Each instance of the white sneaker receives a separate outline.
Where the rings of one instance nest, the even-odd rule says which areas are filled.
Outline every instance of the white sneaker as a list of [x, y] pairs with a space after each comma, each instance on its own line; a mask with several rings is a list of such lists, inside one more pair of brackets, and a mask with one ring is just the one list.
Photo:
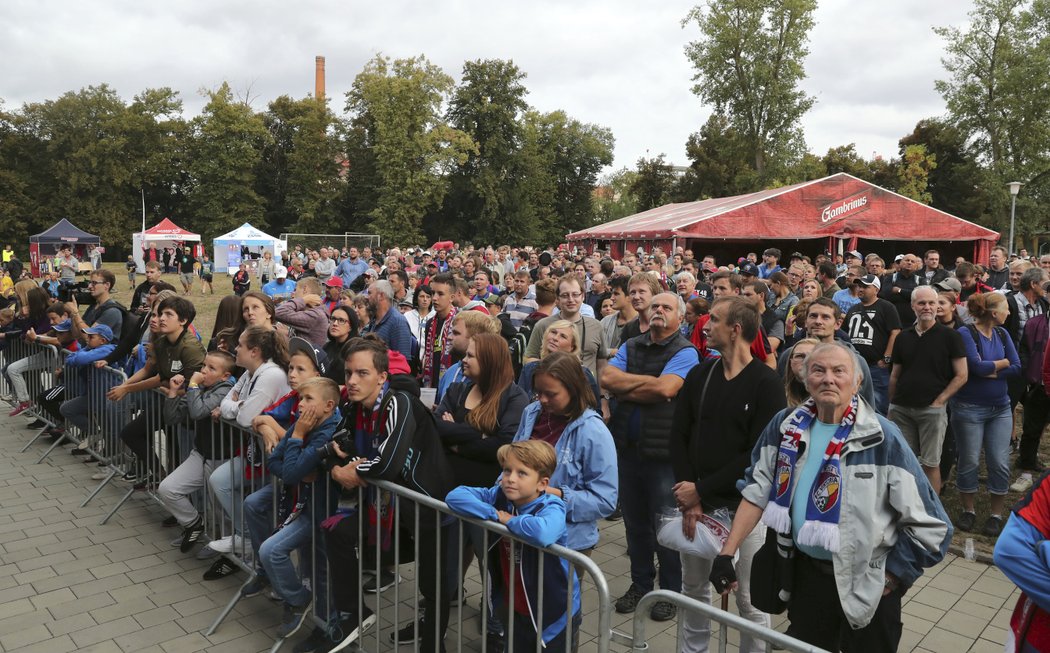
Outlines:
[[1015, 492], [1025, 492], [1031, 488], [1034, 482], [1032, 474], [1026, 472], [1021, 474], [1017, 480], [1009, 487], [1010, 491]]
[[211, 541], [207, 546], [215, 551], [222, 553], [242, 552], [246, 546], [250, 546], [249, 542], [239, 535], [232, 535]]

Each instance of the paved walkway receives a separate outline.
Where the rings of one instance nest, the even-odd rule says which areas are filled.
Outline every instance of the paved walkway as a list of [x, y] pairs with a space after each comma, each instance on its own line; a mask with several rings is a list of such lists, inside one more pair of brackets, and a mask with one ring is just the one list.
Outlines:
[[[207, 565], [168, 546], [176, 531], [159, 526], [165, 512], [144, 495], [134, 497], [105, 527], [97, 524], [118, 499], [124, 486], [106, 488], [85, 509], [78, 506], [97, 483], [89, 479], [96, 469], [60, 449], [41, 465], [35, 462], [44, 449], [40, 442], [24, 454], [18, 452], [30, 438], [25, 419], [0, 416], [0, 446], [7, 454], [0, 459], [0, 652], [188, 653], [197, 651], [250, 652], [269, 650], [280, 613], [278, 605], [260, 597], [241, 602], [213, 636], [203, 634], [242, 578], [239, 574], [213, 583], [200, 578]], [[1009, 616], [1018, 592], [997, 569], [951, 556], [929, 572], [906, 597], [902, 651], [927, 651], [931, 653], [1001, 652]], [[593, 557], [608, 578], [614, 598], [626, 590], [630, 580], [621, 523], [603, 523], [603, 537]], [[472, 596], [464, 610], [463, 649], [479, 650], [476, 616], [478, 586], [476, 571], [465, 587]], [[585, 592], [581, 652], [594, 653], [597, 622], [593, 587]], [[647, 623], [650, 651], [671, 653], [675, 648], [675, 623]], [[614, 623], [620, 631], [630, 632], [630, 616], [614, 615]], [[454, 626], [446, 641], [450, 651], [457, 650], [459, 640]], [[392, 649], [366, 637], [365, 650]], [[392, 623], [383, 617], [383, 643]], [[409, 618], [410, 607], [399, 607], [402, 620]], [[779, 617], [775, 625], [782, 629], [785, 621]]]

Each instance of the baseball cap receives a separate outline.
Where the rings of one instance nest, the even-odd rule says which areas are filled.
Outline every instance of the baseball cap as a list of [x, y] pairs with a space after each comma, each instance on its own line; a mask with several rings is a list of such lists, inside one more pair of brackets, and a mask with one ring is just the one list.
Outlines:
[[302, 353], [310, 357], [316, 368], [323, 377], [326, 373], [328, 361], [328, 357], [326, 353], [301, 337], [293, 337], [289, 339], [289, 356], [293, 355], [297, 353]]
[[747, 262], [740, 266], [739, 273], [743, 275], [755, 276], [759, 276], [759, 270], [756, 264], [749, 262]]
[[287, 268], [278, 265], [275, 269], [275, 278], [287, 278], [288, 273]]
[[881, 289], [881, 281], [877, 276], [872, 274], [868, 274], [858, 278], [853, 281], [854, 285], [859, 284], [870, 286], [873, 286], [878, 289]]
[[858, 250], [851, 250], [846, 254], [850, 257], [855, 258], [859, 260], [863, 260], [863, 256], [861, 254]]
[[370, 276], [378, 278], [379, 274], [376, 270], [370, 268], [366, 270], [365, 270], [364, 274], [368, 276]]
[[343, 281], [341, 277], [336, 275], [332, 275], [326, 280], [325, 285], [329, 287], [335, 287], [342, 288], [344, 285]]
[[904, 258], [904, 254], [899, 254], [894, 258], [894, 262], [899, 262]]
[[113, 333], [110, 327], [104, 324], [95, 324], [94, 326], [84, 329], [84, 333], [88, 334], [99, 335], [108, 341], [113, 341]]
[[70, 319], [66, 319], [50, 327], [57, 332], [69, 332], [72, 328], [72, 322]]
[[932, 285], [937, 289], [953, 291], [953, 292], [960, 293], [962, 289], [961, 283], [955, 277], [948, 277]]

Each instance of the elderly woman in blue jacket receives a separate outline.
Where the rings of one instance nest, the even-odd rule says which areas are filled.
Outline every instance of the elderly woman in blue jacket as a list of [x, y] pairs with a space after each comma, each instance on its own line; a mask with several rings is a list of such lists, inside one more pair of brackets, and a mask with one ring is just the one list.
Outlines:
[[610, 433], [595, 407], [599, 404], [575, 355], [555, 351], [540, 361], [534, 373], [533, 388], [538, 400], [527, 405], [514, 441], [532, 439], [543, 440], [554, 446], [557, 456], [557, 466], [546, 491], [563, 499], [566, 506], [567, 534], [565, 547], [589, 554], [599, 540], [597, 521], [614, 512], [618, 497], [618, 474], [616, 450]]

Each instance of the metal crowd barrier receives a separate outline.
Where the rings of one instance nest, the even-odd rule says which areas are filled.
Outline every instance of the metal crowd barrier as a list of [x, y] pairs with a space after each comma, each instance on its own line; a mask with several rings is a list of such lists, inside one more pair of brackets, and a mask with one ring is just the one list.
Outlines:
[[[721, 609], [709, 604], [670, 590], [658, 589], [645, 594], [640, 600], [635, 610], [633, 621], [633, 629], [631, 646], [636, 651], [646, 651], [649, 647], [645, 637], [646, 616], [654, 603], [661, 601], [669, 602], [678, 607], [679, 614], [683, 611], [697, 612], [719, 625], [718, 652], [723, 653], [727, 652], [729, 630], [734, 630], [766, 643], [766, 650], [783, 650], [792, 653], [829, 653], [825, 650], [800, 641], [788, 635], [754, 623], [738, 615], [729, 612], [727, 608], [727, 596], [722, 598]], [[675, 651], [681, 649], [681, 629], [679, 628]]]
[[[481, 549], [486, 551], [502, 537], [510, 541], [513, 556], [531, 546], [512, 536], [503, 525], [454, 515], [444, 502], [384, 481], [372, 482], [371, 502], [366, 488], [342, 498], [337, 506], [330, 502], [331, 477], [322, 470], [318, 478], [317, 503], [307, 508], [312, 512], [299, 518], [312, 520], [309, 543], [299, 548], [297, 569], [302, 582], [311, 589], [313, 600], [310, 624], [330, 632], [339, 619], [326, 552], [326, 541], [330, 536], [319, 527], [321, 521], [349, 505], [357, 507], [357, 540], [362, 555], [357, 556], [357, 605], [351, 612], [361, 615], [367, 597], [360, 590], [366, 576], [392, 567], [400, 577], [402, 564], [414, 563], [413, 580], [407, 592], [398, 581], [390, 592], [377, 592], [367, 600], [377, 620], [358, 638], [358, 645], [393, 651], [399, 647], [389, 637], [406, 623], [398, 618], [406, 602], [412, 606], [411, 623], [419, 623], [423, 595], [419, 561], [427, 563], [427, 573], [432, 574], [435, 595], [446, 597], [454, 604], [445, 608], [449, 618], [448, 631], [455, 633], [455, 648], [463, 651], [468, 614], [463, 579], [469, 563], [461, 554], [470, 529], [474, 529]], [[276, 518], [281, 483], [267, 472], [258, 435], [232, 422], [221, 420], [213, 431], [213, 446], [220, 460], [213, 462], [204, 505], [208, 536], [215, 539], [235, 534], [246, 536], [248, 531], [244, 499], [268, 485], [273, 489], [270, 516]], [[596, 564], [585, 555], [556, 545], [543, 550], [576, 571], [567, 577], [566, 595], [570, 601], [580, 581], [577, 575], [585, 572], [598, 596], [599, 651], [606, 651], [612, 636], [612, 602], [607, 582]], [[256, 560], [252, 544], [245, 537], [227, 558], [248, 575], [216, 617], [206, 634], [213, 634], [242, 599], [240, 591], [255, 579]], [[510, 642], [514, 636], [515, 594], [513, 576], [503, 633]], [[480, 651], [486, 652], [490, 606], [487, 600], [481, 600]], [[385, 546], [380, 537], [371, 545], [367, 521], [387, 522]], [[217, 480], [225, 480], [233, 489], [233, 501], [218, 501]], [[482, 573], [480, 598], [489, 597], [491, 585], [488, 575]], [[237, 453], [232, 459], [241, 462], [223, 467], [220, 459]], [[547, 559], [541, 554], [538, 573], [542, 576]], [[566, 637], [566, 651], [576, 650], [571, 637]], [[450, 555], [449, 540], [461, 543]], [[272, 650], [280, 649], [285, 640], [276, 639]], [[537, 598], [542, 604], [544, 588], [541, 584]], [[248, 443], [255, 443], [248, 456]], [[537, 652], [544, 647], [537, 639]], [[225, 503], [231, 510], [218, 507]]]
[[[61, 358], [57, 347], [27, 341], [20, 337], [4, 338], [4, 347], [0, 352], [3, 374], [0, 374], [0, 393], [10, 397], [9, 404], [15, 406], [24, 400], [30, 402], [30, 406], [23, 414], [45, 422], [20, 452], [25, 452], [41, 437], [48, 428], [56, 426], [58, 421], [41, 408], [40, 401], [41, 394], [54, 383], [55, 370], [61, 366]], [[46, 458], [50, 450], [41, 459]]]

